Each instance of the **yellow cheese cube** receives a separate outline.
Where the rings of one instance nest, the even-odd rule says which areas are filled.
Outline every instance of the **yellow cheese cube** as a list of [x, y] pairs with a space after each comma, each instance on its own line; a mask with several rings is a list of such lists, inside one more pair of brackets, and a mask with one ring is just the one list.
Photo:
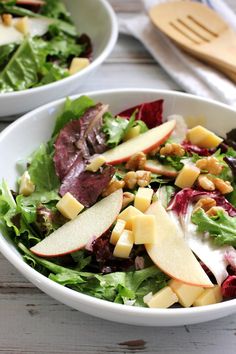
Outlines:
[[69, 74], [72, 75], [80, 71], [86, 67], [90, 64], [90, 62], [88, 58], [82, 58], [74, 57], [69, 68]]
[[147, 301], [147, 305], [151, 308], [167, 308], [171, 306], [175, 303], [178, 302], [178, 299], [176, 295], [173, 291], [169, 286], [167, 286], [163, 288], [155, 294], [153, 295], [149, 301]]
[[91, 162], [87, 165], [86, 170], [89, 171], [93, 172], [97, 172], [100, 167], [104, 164], [105, 164], [106, 160], [102, 155], [98, 155], [100, 156], [97, 156], [91, 160]]
[[115, 257], [124, 258], [128, 258], [132, 249], [133, 245], [133, 235], [132, 231], [128, 230], [124, 230], [118, 240], [114, 249], [113, 254]]
[[118, 219], [112, 231], [111, 237], [110, 238], [110, 242], [111, 244], [116, 245], [116, 244], [125, 228], [126, 222], [124, 220]]
[[222, 139], [212, 132], [205, 128], [200, 125], [198, 125], [188, 131], [187, 136], [188, 139], [191, 143], [203, 148], [214, 148], [218, 146], [223, 140], [224, 139]]
[[130, 129], [128, 131], [125, 135], [123, 139], [123, 141], [126, 141], [135, 137], [139, 135], [140, 133], [140, 126], [136, 125], [138, 126], [133, 127]]
[[84, 208], [84, 207], [80, 202], [76, 200], [71, 193], [67, 192], [56, 205], [57, 209], [59, 210], [62, 215], [69, 219], [74, 219]]
[[16, 22], [15, 27], [17, 30], [25, 35], [27, 35], [29, 32], [29, 24], [28, 17], [26, 16], [21, 18]]
[[192, 187], [195, 182], [200, 174], [200, 169], [197, 167], [193, 165], [184, 165], [184, 166], [179, 173], [175, 181], [175, 185], [182, 189], [184, 188], [188, 188]]
[[204, 292], [204, 288], [198, 286], [188, 285], [176, 280], [172, 279], [169, 283], [169, 285], [171, 288], [176, 294], [178, 298], [178, 302], [184, 307], [190, 307], [199, 296]]
[[134, 207], [135, 207], [142, 212], [144, 212], [147, 210], [151, 203], [153, 194], [153, 190], [149, 188], [145, 188], [141, 187], [139, 188], [134, 200]]
[[134, 236], [134, 243], [137, 244], [152, 244], [156, 242], [157, 228], [155, 215], [139, 215], [132, 218], [132, 228]]
[[222, 301], [222, 297], [221, 293], [220, 288], [219, 286], [214, 286], [213, 288], [205, 289], [203, 293], [194, 301], [193, 305], [196, 306], [203, 306], [217, 303], [221, 301]]
[[126, 229], [131, 230], [132, 230], [132, 219], [133, 217], [138, 215], [142, 215], [142, 212], [140, 211], [136, 208], [132, 206], [129, 206], [123, 210], [118, 216], [118, 219], [122, 219], [122, 220], [126, 221]]
[[34, 192], [35, 188], [35, 186], [31, 180], [28, 171], [25, 171], [20, 180], [19, 193], [25, 196], [29, 196], [30, 195]]

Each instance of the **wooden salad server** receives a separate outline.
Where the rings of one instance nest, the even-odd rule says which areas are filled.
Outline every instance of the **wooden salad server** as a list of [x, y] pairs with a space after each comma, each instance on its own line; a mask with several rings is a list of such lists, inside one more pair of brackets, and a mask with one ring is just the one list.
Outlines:
[[214, 66], [236, 83], [236, 32], [228, 26], [228, 24], [214, 11], [205, 5], [196, 2], [180, 0], [181, 1], [171, 1], [159, 4], [150, 9], [149, 15], [153, 23], [158, 29], [164, 33], [185, 51], [203, 61]]

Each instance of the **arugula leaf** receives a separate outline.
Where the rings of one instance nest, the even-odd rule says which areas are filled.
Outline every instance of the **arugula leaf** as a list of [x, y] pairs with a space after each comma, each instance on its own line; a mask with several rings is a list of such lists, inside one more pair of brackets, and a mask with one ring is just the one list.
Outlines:
[[56, 136], [63, 127], [72, 120], [79, 119], [87, 110], [95, 105], [95, 102], [90, 98], [86, 96], [80, 96], [80, 97], [72, 101], [71, 99], [67, 98], [63, 109], [63, 113], [57, 118], [52, 136]]
[[230, 217], [226, 211], [220, 210], [218, 211], [216, 216], [209, 217], [202, 208], [193, 213], [191, 218], [192, 222], [198, 226], [197, 229], [200, 232], [209, 232], [210, 236], [214, 237], [214, 242], [219, 245], [231, 245], [236, 247], [236, 217]]
[[59, 180], [56, 174], [54, 165], [53, 158], [49, 142], [48, 144], [42, 144], [34, 154], [31, 161], [28, 171], [30, 175], [32, 181], [36, 187], [36, 192], [41, 192], [58, 190], [59, 186]]

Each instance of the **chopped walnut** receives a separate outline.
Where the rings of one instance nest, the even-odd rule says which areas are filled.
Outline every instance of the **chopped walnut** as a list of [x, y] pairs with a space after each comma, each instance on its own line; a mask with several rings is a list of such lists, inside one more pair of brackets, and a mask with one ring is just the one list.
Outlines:
[[128, 192], [124, 192], [123, 195], [122, 209], [126, 207], [127, 206], [132, 202], [133, 202], [135, 197], [133, 193]]
[[198, 178], [198, 183], [200, 187], [204, 189], [204, 190], [211, 191], [215, 190], [215, 186], [213, 182], [209, 179], [207, 175], [205, 175], [201, 174]]
[[216, 206], [216, 202], [213, 198], [207, 197], [205, 198], [201, 198], [196, 204], [194, 210], [194, 212], [198, 210], [199, 208], [203, 208], [206, 212], [207, 211], [211, 208], [215, 206]]
[[184, 148], [179, 144], [175, 143], [166, 143], [165, 146], [160, 149], [160, 154], [166, 156], [177, 156], [181, 157], [184, 156], [185, 152]]
[[118, 181], [120, 180], [113, 179], [109, 184], [104, 190], [102, 193], [102, 196], [105, 197], [109, 195], [119, 189], [124, 187], [125, 183], [123, 180]]
[[145, 187], [148, 186], [151, 180], [151, 172], [149, 171], [139, 170], [135, 172], [133, 171], [129, 171], [124, 177], [125, 187], [127, 187], [129, 189], [133, 189], [137, 184], [141, 187]]
[[144, 167], [146, 160], [146, 156], [143, 152], [139, 152], [137, 153], [136, 153], [132, 156], [131, 157], [127, 162], [125, 166], [126, 169], [134, 171], [144, 168]]
[[11, 14], [2, 14], [2, 21], [5, 26], [12, 26], [12, 22], [13, 24], [12, 20], [13, 18]]
[[209, 217], [214, 216], [216, 216], [218, 213], [218, 211], [223, 211], [225, 210], [221, 207], [217, 206], [213, 206], [213, 207], [209, 209], [206, 213]]
[[132, 171], [127, 172], [123, 179], [125, 183], [125, 187], [129, 188], [127, 189], [132, 189], [136, 186], [137, 182], [137, 179], [136, 172]]
[[215, 186], [216, 189], [220, 191], [221, 194], [227, 194], [232, 192], [233, 190], [233, 188], [230, 182], [228, 181], [224, 181], [224, 180], [219, 178], [215, 178], [209, 177], [213, 182]]
[[220, 174], [222, 172], [223, 166], [224, 165], [220, 164], [216, 157], [212, 156], [209, 157], [201, 159], [196, 162], [196, 166], [202, 170], [205, 170], [210, 173], [216, 175]]
[[137, 184], [141, 187], [145, 187], [149, 185], [151, 180], [151, 172], [149, 171], [138, 170], [140, 171], [136, 171], [137, 179]]

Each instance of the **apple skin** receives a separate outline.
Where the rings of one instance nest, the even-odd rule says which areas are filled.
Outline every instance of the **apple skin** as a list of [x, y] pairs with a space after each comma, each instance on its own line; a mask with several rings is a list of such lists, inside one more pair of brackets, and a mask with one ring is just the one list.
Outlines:
[[146, 214], [155, 216], [157, 223], [157, 235], [155, 244], [146, 244], [145, 247], [148, 254], [154, 263], [165, 273], [172, 278], [189, 285], [200, 286], [206, 288], [214, 287], [210, 280], [185, 241], [182, 232], [170, 218], [168, 214], [160, 202], [154, 202], [146, 212]]
[[146, 132], [124, 142], [120, 144], [114, 148], [107, 151], [103, 153], [107, 163], [114, 165], [123, 162], [127, 161], [131, 156], [138, 152], [142, 152], [147, 153], [153, 150], [159, 146], [168, 139], [175, 127], [176, 123], [174, 120], [161, 124], [157, 127], [151, 129]]
[[107, 231], [116, 219], [122, 207], [123, 195], [123, 190], [119, 189], [105, 198], [104, 198], [80, 214], [73, 220], [69, 221], [30, 249], [33, 253], [41, 257], [54, 257], [61, 256], [75, 252], [85, 247], [90, 241], [99, 237]]
[[156, 174], [168, 177], [174, 178], [178, 175], [178, 171], [174, 169], [174, 168], [170, 166], [166, 166], [161, 164], [154, 160], [147, 160], [143, 168], [144, 170], [149, 171]]

